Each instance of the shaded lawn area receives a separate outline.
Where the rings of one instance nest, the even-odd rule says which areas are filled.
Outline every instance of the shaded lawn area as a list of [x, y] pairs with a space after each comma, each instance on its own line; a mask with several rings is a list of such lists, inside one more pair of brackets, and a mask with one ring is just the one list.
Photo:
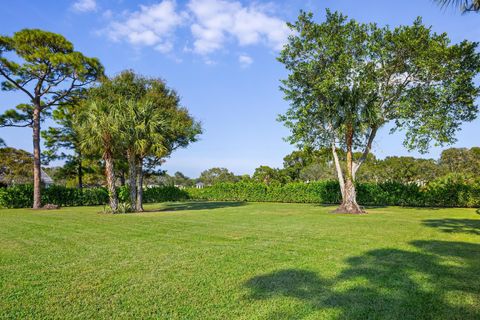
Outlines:
[[389, 207], [369, 209], [370, 215], [354, 216], [329, 214], [333, 208], [304, 204], [234, 203], [209, 202], [205, 203], [176, 203], [147, 205], [145, 209], [158, 211], [139, 214], [102, 215], [100, 207], [64, 208], [56, 211], [0, 210], [0, 318], [63, 318], [89, 318], [235, 319], [480, 319], [480, 216], [472, 209], [446, 209], [434, 210]]

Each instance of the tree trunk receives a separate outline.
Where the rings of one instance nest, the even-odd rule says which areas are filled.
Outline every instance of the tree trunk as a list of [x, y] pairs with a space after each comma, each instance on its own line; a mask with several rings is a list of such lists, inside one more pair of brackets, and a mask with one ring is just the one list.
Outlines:
[[82, 156], [81, 152], [78, 152], [78, 158], [77, 156], [78, 166], [77, 170], [78, 180], [78, 187], [81, 191], [83, 188], [83, 171], [82, 160]]
[[137, 212], [142, 212], [144, 211], [143, 204], [143, 159], [139, 159], [137, 165], [136, 171], [137, 175], [137, 195], [136, 208], [135, 208]]
[[344, 185], [342, 192], [342, 204], [333, 212], [338, 213], [358, 214], [365, 213], [356, 202], [356, 192], [354, 182], [353, 154], [352, 148], [353, 144], [353, 127], [348, 127], [346, 134], [346, 144], [347, 148], [346, 159], [346, 164], [347, 170], [345, 178]]
[[136, 206], [137, 196], [137, 184], [136, 186], [137, 180], [137, 175], [136, 168], [137, 164], [136, 162], [136, 158], [133, 152], [127, 152], [128, 165], [129, 169], [129, 178], [130, 200], [130, 204], [132, 209], [136, 210], [137, 204]]
[[359, 207], [356, 201], [356, 191], [354, 183], [350, 178], [345, 181], [345, 187], [341, 205], [333, 212], [337, 213], [360, 214], [367, 213]]
[[41, 152], [40, 147], [40, 112], [41, 114], [40, 103], [35, 104], [33, 112], [33, 126], [32, 124], [33, 132], [33, 186], [34, 190], [33, 199], [33, 208], [37, 209], [41, 208], [41, 161], [40, 156]]
[[105, 163], [105, 171], [107, 183], [107, 186], [109, 194], [109, 202], [111, 209], [113, 213], [116, 213], [118, 209], [118, 200], [115, 187], [115, 180], [113, 163], [113, 159], [111, 151], [105, 151], [103, 156]]
[[125, 174], [124, 170], [120, 170], [120, 174], [119, 178], [120, 180], [120, 184], [121, 186], [125, 186], [126, 182], [125, 181]]
[[336, 149], [335, 143], [336, 142], [332, 143], [332, 150], [335, 166], [336, 171], [337, 173], [337, 177], [339, 182], [342, 198], [343, 200], [344, 194], [345, 185], [344, 181], [342, 169], [338, 156]]

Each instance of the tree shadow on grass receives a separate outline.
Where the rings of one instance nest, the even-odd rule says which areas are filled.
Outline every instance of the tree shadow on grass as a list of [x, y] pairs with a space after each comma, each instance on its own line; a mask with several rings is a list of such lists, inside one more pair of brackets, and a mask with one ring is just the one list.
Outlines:
[[162, 208], [155, 210], [151, 211], [173, 211], [194, 210], [209, 210], [222, 208], [237, 207], [243, 206], [247, 203], [243, 202], [197, 202], [191, 201], [193, 202], [169, 203], [162, 204]]
[[311, 271], [296, 269], [288, 269], [257, 276], [247, 281], [245, 285], [251, 290], [249, 299], [262, 300], [283, 297], [290, 297], [298, 300], [297, 309], [287, 311], [275, 310], [267, 317], [286, 318], [299, 318], [312, 316], [313, 312], [331, 311], [341, 318], [348, 319], [480, 319], [480, 282], [478, 278], [480, 271], [480, 245], [471, 243], [436, 241], [415, 241], [410, 243], [419, 250], [415, 252], [395, 249], [378, 249], [347, 259], [348, 267], [336, 277], [332, 279], [326, 279]]
[[433, 219], [423, 220], [422, 223], [427, 226], [437, 228], [444, 232], [451, 233], [464, 233], [469, 234], [480, 235], [480, 219], [454, 219], [448, 218], [450, 219]]

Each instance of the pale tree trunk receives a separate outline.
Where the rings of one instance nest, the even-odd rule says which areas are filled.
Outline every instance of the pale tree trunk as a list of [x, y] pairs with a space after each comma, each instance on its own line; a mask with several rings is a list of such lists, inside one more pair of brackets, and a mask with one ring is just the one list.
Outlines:
[[116, 213], [118, 209], [118, 200], [116, 191], [115, 186], [115, 181], [113, 161], [112, 153], [109, 151], [105, 151], [103, 156], [105, 163], [105, 171], [109, 196], [109, 202], [111, 209], [113, 213]]
[[[356, 191], [354, 182], [353, 153], [352, 149], [353, 141], [353, 128], [348, 128], [346, 135], [346, 143], [347, 147], [346, 162], [347, 171], [345, 176], [344, 181], [340, 182], [340, 186], [344, 182], [342, 193], [342, 202], [340, 206], [333, 212], [337, 213], [341, 213], [358, 214], [365, 213], [356, 202]], [[342, 168], [338, 168], [340, 172]]]
[[33, 195], [33, 208], [37, 209], [41, 208], [41, 161], [40, 156], [41, 152], [40, 147], [40, 115], [41, 111], [40, 106], [40, 102], [37, 103], [39, 104], [35, 103], [33, 113], [33, 121], [32, 125], [33, 131], [33, 186], [34, 190]]
[[143, 204], [143, 159], [138, 159], [136, 171], [137, 175], [137, 195], [136, 208], [135, 208], [137, 212], [142, 212], [144, 211]]
[[136, 167], [137, 163], [136, 162], [136, 158], [133, 152], [129, 151], [128, 150], [127, 155], [129, 171], [129, 182], [130, 196], [130, 200], [131, 208], [135, 210], [136, 210], [137, 204], [136, 206], [137, 196], [137, 187], [136, 183], [137, 177]]
[[336, 142], [332, 143], [332, 150], [335, 166], [339, 183], [342, 197], [343, 200], [344, 194], [345, 186], [342, 169], [341, 166], [336, 149], [335, 143]]

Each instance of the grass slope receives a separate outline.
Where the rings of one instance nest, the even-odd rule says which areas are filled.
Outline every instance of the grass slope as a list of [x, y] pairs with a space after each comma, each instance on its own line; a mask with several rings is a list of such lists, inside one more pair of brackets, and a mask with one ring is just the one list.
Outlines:
[[56, 211], [0, 210], [0, 318], [38, 319], [111, 318], [215, 319], [480, 319], [480, 216], [472, 209], [439, 209], [383, 208], [369, 209], [370, 215], [354, 216], [329, 214], [331, 207], [298, 204], [228, 203], [176, 203], [149, 205], [147, 209], [161, 209], [165, 211], [123, 215], [101, 215], [99, 207], [66, 208]]

